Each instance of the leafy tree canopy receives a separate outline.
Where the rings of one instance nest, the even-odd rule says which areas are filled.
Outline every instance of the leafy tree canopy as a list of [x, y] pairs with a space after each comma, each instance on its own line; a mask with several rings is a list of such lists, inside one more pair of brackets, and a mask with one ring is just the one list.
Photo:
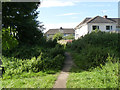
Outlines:
[[53, 40], [56, 40], [54, 39], [59, 40], [63, 39], [63, 34], [61, 33], [57, 33], [53, 36]]
[[72, 35], [74, 34], [70, 34], [70, 35], [64, 37], [64, 39], [71, 40], [69, 39], [74, 39], [76, 38]]
[[37, 16], [39, 12], [36, 11], [40, 3], [36, 2], [20, 2], [22, 3], [14, 2], [6, 2], [2, 3], [2, 26], [4, 29], [5, 27], [7, 31], [8, 29], [6, 28], [10, 28], [9, 31], [10, 29], [10, 34], [13, 34], [13, 38], [14, 36], [18, 41], [19, 43], [30, 44], [35, 44], [41, 41], [43, 35], [41, 31], [37, 28], [40, 27], [41, 29], [40, 23], [36, 20], [38, 16]]
[[18, 43], [16, 39], [17, 38], [12, 37], [14, 36], [9, 34], [10, 32], [9, 28], [7, 29], [3, 28], [2, 31], [2, 49], [5, 50], [11, 49], [18, 45]]

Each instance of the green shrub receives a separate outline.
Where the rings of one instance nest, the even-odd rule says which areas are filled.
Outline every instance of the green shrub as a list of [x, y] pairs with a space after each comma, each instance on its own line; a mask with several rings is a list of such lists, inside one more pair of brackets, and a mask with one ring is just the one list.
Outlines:
[[76, 53], [74, 57], [76, 65], [80, 68], [86, 70], [91, 69], [89, 68], [100, 66], [101, 64], [104, 65], [106, 64], [104, 63], [108, 62], [106, 60], [108, 56], [109, 55], [114, 57], [118, 57], [113, 53], [114, 51], [108, 49], [110, 48], [104, 48], [104, 49], [101, 47], [88, 47], [90, 48], [86, 48], [81, 51], [81, 53]]
[[74, 35], [72, 34], [71, 34], [62, 38], [66, 39], [64, 40], [70, 40], [73, 39], [71, 40], [75, 39]]
[[39, 56], [39, 55], [43, 50], [44, 48], [36, 45], [35, 47], [35, 45], [31, 46], [25, 45], [20, 45], [15, 48], [11, 50], [6, 51], [8, 50], [4, 51], [4, 49], [2, 53], [4, 55], [2, 56], [9, 57], [14, 57], [20, 59], [32, 59], [30, 58], [35, 57]]
[[[81, 68], [73, 67], [71, 72], [68, 78], [67, 84], [67, 88], [118, 88], [119, 81], [117, 80], [119, 80], [118, 77], [119, 79], [118, 74], [119, 76], [118, 72], [119, 68], [118, 70], [119, 65], [118, 58], [115, 58], [111, 56], [108, 56], [106, 60], [108, 62], [104, 65], [101, 64], [101, 67], [97, 66], [99, 67], [89, 69], [88, 71], [82, 70], [79, 69]], [[114, 62], [111, 61], [116, 61]]]
[[75, 62], [79, 68], [81, 68], [85, 70], [87, 70], [92, 67], [96, 67], [101, 65], [100, 64], [104, 65], [106, 62], [106, 58], [108, 57], [108, 53], [110, 56], [116, 57], [119, 57], [118, 46], [117, 48], [118, 44], [118, 34], [114, 33], [108, 33], [97, 31], [99, 32], [93, 32], [89, 34], [88, 34], [81, 38], [77, 40], [74, 40], [72, 44], [68, 44], [67, 47], [67, 48], [71, 50], [71, 52], [76, 53], [74, 54], [73, 55], [74, 60], [75, 58]]
[[53, 40], [49, 39], [46, 43], [45, 47], [46, 45], [47, 49], [49, 47], [50, 48], [54, 48], [56, 46], [57, 42], [57, 40]]
[[118, 74], [119, 56], [119, 50], [120, 46], [118, 46], [118, 34], [116, 33], [108, 33], [96, 31], [79, 38], [81, 39], [75, 40], [71, 43], [73, 44], [69, 44], [68, 43], [67, 48], [72, 54], [74, 62], [77, 65], [72, 67], [71, 72], [68, 79], [67, 86], [69, 88], [118, 88], [118, 78], [119, 74]]
[[34, 72], [36, 73], [42, 71], [47, 71], [51, 70], [52, 72], [52, 70], [57, 71], [55, 70], [60, 70], [63, 64], [64, 58], [64, 51], [63, 46], [59, 45], [55, 45], [57, 46], [54, 48], [43, 50], [43, 52], [41, 52], [39, 56], [35, 57], [35, 56], [30, 59], [21, 59], [13, 57], [4, 57], [3, 55], [2, 60], [3, 64], [2, 65], [4, 68], [5, 69], [4, 78], [6, 78], [10, 76], [10, 77], [21, 74], [24, 72]]
[[44, 44], [41, 45], [37, 44], [35, 45], [21, 44], [20, 44], [13, 48], [9, 50], [8, 49], [6, 50], [7, 49], [2, 49], [2, 55], [6, 57], [14, 57], [20, 59], [31, 59], [32, 57], [36, 57], [37, 58], [41, 52], [45, 52], [48, 48], [49, 49], [56, 47], [56, 45], [58, 45], [56, 40], [49, 40], [42, 43]]
[[18, 44], [18, 42], [16, 38], [13, 38], [15, 37], [11, 34], [10, 33], [10, 28], [7, 29], [3, 28], [2, 31], [2, 49], [5, 50], [10, 50], [17, 46]]
[[63, 34], [59, 32], [60, 33], [56, 33], [53, 37], [53, 40], [58, 40], [56, 41], [63, 39]]
[[79, 51], [78, 52], [89, 45], [92, 45], [96, 47], [101, 46], [104, 48], [105, 47], [113, 48], [113, 49], [117, 50], [118, 49], [117, 45], [118, 47], [118, 34], [114, 33], [112, 33], [98, 32], [96, 33], [94, 32], [91, 33], [84, 36], [84, 37], [74, 41], [73, 42], [72, 44], [68, 45], [68, 48], [70, 48], [75, 51]]
[[60, 54], [63, 55], [64, 55], [64, 47], [63, 46], [58, 44], [58, 45], [55, 46], [57, 47], [50, 49], [49, 50], [49, 55], [53, 57], [54, 57]]

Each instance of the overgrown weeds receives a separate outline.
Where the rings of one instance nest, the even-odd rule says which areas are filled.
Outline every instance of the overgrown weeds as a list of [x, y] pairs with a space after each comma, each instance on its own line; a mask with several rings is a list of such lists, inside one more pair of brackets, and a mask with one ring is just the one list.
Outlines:
[[76, 65], [76, 67], [73, 67], [71, 70], [71, 71], [70, 75], [68, 79], [67, 86], [69, 88], [118, 88], [118, 66], [119, 62], [118, 41], [118, 34], [114, 33], [108, 33], [102, 32], [98, 31], [100, 32], [93, 32], [84, 36], [77, 40], [73, 41], [73, 43], [68, 45], [67, 46], [68, 52], [69, 50], [72, 54], [74, 62]]

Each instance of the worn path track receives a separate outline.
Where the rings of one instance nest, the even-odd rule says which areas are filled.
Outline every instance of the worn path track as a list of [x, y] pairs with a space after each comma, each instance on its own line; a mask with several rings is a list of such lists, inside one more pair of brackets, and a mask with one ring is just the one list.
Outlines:
[[72, 58], [69, 53], [65, 52], [66, 60], [65, 60], [63, 68], [60, 74], [57, 79], [53, 88], [66, 88], [66, 84], [68, 75], [69, 75], [69, 71], [71, 68], [73, 64]]

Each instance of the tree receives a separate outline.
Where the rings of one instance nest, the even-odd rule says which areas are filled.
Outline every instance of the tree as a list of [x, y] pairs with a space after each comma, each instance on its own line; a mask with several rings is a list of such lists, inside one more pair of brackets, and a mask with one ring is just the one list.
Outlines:
[[91, 31], [96, 33], [102, 31], [96, 28], [97, 29], [93, 30]]
[[63, 34], [61, 33], [57, 33], [53, 36], [53, 40], [56, 40], [54, 39], [59, 40], [63, 39]]
[[2, 20], [3, 20], [2, 22], [3, 28], [10, 28], [9, 31], [10, 29], [10, 34], [11, 34], [17, 39], [20, 44], [22, 43], [27, 44], [31, 44], [31, 45], [33, 44], [40, 43], [41, 40], [43, 36], [42, 30], [41, 32], [38, 28], [38, 27], [42, 28], [42, 24], [41, 26], [39, 25], [40, 23], [36, 20], [38, 16], [37, 16], [39, 12], [36, 11], [40, 3], [36, 2], [20, 2], [22, 3], [14, 2], [6, 2], [2, 3]]
[[8, 34], [10, 33], [10, 29], [9, 31], [10, 28], [6, 29], [4, 27], [2, 30], [2, 49], [5, 50], [9, 50], [17, 46], [18, 44], [17, 40], [15, 40], [17, 39], [13, 37], [13, 35]]
[[72, 35], [74, 34], [70, 34], [70, 35], [64, 37], [64, 39], [71, 40], [69, 39], [74, 39], [76, 38]]

